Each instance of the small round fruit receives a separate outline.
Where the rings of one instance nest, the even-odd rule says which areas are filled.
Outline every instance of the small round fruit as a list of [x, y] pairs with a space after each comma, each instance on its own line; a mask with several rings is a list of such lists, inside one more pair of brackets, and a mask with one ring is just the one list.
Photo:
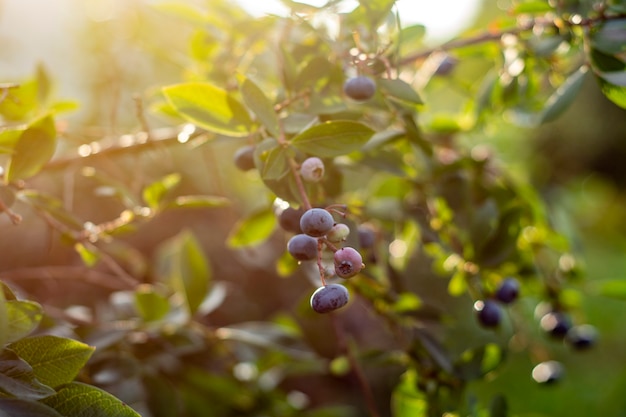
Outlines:
[[376, 236], [375, 232], [372, 228], [367, 226], [362, 225], [358, 227], [358, 235], [360, 247], [366, 249], [370, 248], [374, 246], [376, 240]]
[[311, 296], [310, 302], [312, 309], [318, 313], [327, 313], [338, 309], [346, 305], [349, 299], [349, 294], [347, 288], [339, 284], [328, 284], [317, 289]]
[[355, 249], [351, 247], [345, 247], [338, 250], [334, 253], [334, 257], [335, 273], [342, 278], [349, 278], [354, 276], [362, 270], [364, 266], [360, 253]]
[[324, 177], [325, 167], [323, 162], [320, 158], [314, 157], [309, 157], [303, 161], [300, 167], [300, 173], [303, 179], [308, 182], [318, 182]]
[[350, 232], [349, 228], [346, 224], [342, 223], [336, 223], [327, 234], [326, 237], [330, 242], [337, 243], [344, 241], [348, 236]]
[[496, 327], [500, 324], [502, 313], [500, 305], [496, 302], [492, 300], [479, 300], [474, 303], [474, 309], [476, 312], [478, 320], [480, 324], [486, 327]]
[[300, 261], [306, 261], [316, 259], [318, 254], [318, 243], [317, 239], [307, 235], [303, 234], [297, 234], [292, 237], [288, 242], [287, 249], [291, 256]]
[[502, 281], [500, 285], [496, 291], [495, 296], [497, 300], [505, 304], [510, 304], [518, 298], [520, 290], [520, 285], [517, 279], [510, 277]]
[[532, 377], [537, 383], [544, 384], [548, 384], [555, 383], [563, 377], [564, 371], [562, 364], [556, 361], [545, 361], [535, 366], [532, 371]]
[[568, 316], [564, 313], [557, 311], [552, 311], [547, 313], [541, 318], [540, 322], [540, 326], [542, 329], [553, 337], [561, 339], [567, 334], [571, 327], [571, 322]]
[[334, 220], [331, 214], [327, 210], [319, 208], [313, 208], [306, 211], [302, 216], [300, 220], [300, 227], [303, 232], [310, 236], [317, 237], [323, 236], [331, 230], [334, 224]]
[[376, 91], [376, 85], [374, 81], [369, 77], [365, 76], [358, 76], [353, 78], [348, 79], [344, 84], [343, 89], [344, 93], [350, 98], [357, 101], [365, 101], [371, 99], [374, 95]]
[[248, 171], [255, 168], [254, 157], [255, 145], [247, 145], [237, 149], [234, 155], [234, 162], [237, 168], [243, 171]]
[[304, 209], [300, 208], [296, 209], [292, 207], [287, 207], [279, 214], [278, 219], [279, 224], [282, 229], [288, 232], [295, 233], [302, 233], [300, 226], [300, 220], [305, 211]]
[[585, 324], [572, 327], [567, 333], [565, 339], [568, 344], [577, 350], [584, 350], [589, 348], [593, 346], [597, 338], [597, 331], [595, 327], [591, 325]]

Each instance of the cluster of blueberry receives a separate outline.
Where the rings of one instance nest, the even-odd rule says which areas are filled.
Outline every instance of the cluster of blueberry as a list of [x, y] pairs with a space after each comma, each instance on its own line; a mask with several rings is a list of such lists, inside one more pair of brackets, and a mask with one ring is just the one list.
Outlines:
[[[294, 235], [289, 241], [287, 247], [288, 251], [295, 259], [302, 261], [317, 260], [321, 263], [322, 250], [326, 247], [334, 252], [333, 258], [334, 262], [334, 275], [346, 279], [350, 278], [358, 274], [364, 266], [361, 254], [355, 249], [351, 247], [343, 247], [338, 249], [335, 245], [345, 240], [349, 232], [348, 226], [342, 223], [335, 223], [334, 219], [328, 210], [320, 208], [311, 208], [303, 213], [300, 219], [300, 228], [302, 232]], [[323, 285], [314, 292], [311, 298], [311, 306], [317, 313], [326, 313], [337, 309], [347, 304], [349, 297], [347, 289], [339, 284], [326, 284], [322, 275]]]

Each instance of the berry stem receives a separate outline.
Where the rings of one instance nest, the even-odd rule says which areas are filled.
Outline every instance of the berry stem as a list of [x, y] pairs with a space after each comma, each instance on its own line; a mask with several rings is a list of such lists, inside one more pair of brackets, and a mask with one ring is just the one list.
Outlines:
[[306, 193], [305, 187], [302, 181], [302, 179], [298, 171], [298, 165], [293, 157], [287, 157], [291, 172], [294, 177], [299, 194], [303, 205], [306, 210], [308, 210], [312, 208], [311, 204]]

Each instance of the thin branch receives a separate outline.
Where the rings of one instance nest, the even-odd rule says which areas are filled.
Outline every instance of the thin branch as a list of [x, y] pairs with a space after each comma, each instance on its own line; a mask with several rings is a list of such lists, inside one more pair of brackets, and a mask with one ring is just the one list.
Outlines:
[[81, 266], [43, 266], [39, 267], [27, 267], [0, 272], [0, 280], [5, 281], [22, 282], [28, 280], [41, 280], [82, 281], [96, 285], [109, 290], [126, 290], [132, 288], [116, 279], [116, 276], [111, 274]]
[[[436, 52], [441, 51], [447, 51], [484, 43], [492, 41], [498, 41], [505, 35], [516, 35], [531, 30], [537, 26], [542, 27], [556, 26], [557, 22], [553, 19], [545, 18], [530, 18], [522, 22], [519, 26], [498, 30], [492, 30], [484, 32], [472, 37], [454, 39], [441, 45], [412, 54], [400, 59], [397, 63], [398, 66], [408, 65], [424, 59]], [[574, 16], [569, 20], [565, 20], [559, 21], [568, 26], [577, 26], [586, 27], [604, 21], [626, 18], [626, 14], [619, 14], [607, 16], [603, 14], [592, 18], [582, 18]]]
[[367, 408], [371, 417], [380, 417], [375, 401], [372, 389], [359, 363], [351, 346], [346, 339], [346, 337], [340, 326], [336, 315], [331, 312], [330, 318], [336, 337], [338, 343], [338, 347], [341, 354], [346, 356], [349, 362], [352, 371], [357, 380]]

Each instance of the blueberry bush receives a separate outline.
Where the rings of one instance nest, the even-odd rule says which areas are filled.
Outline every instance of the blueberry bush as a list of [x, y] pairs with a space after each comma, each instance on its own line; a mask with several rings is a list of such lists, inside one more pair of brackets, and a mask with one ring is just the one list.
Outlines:
[[50, 74], [40, 65], [33, 78], [0, 84], [2, 182], [0, 196], [3, 258], [0, 267], [0, 416], [203, 416], [416, 417], [427, 416], [618, 415], [626, 410], [623, 349], [621, 299], [626, 298], [621, 217], [625, 194], [620, 168], [626, 104], [626, 2], [522, 0], [487, 3], [475, 26], [447, 43], [427, 43], [422, 25], [405, 25], [392, 0], [329, 1], [321, 7], [285, 0], [289, 15], [255, 18], [227, 0], [205, 2], [127, 3], [127, 13], [89, 27], [95, 78], [90, 90], [94, 103], [77, 104], [55, 98]]

